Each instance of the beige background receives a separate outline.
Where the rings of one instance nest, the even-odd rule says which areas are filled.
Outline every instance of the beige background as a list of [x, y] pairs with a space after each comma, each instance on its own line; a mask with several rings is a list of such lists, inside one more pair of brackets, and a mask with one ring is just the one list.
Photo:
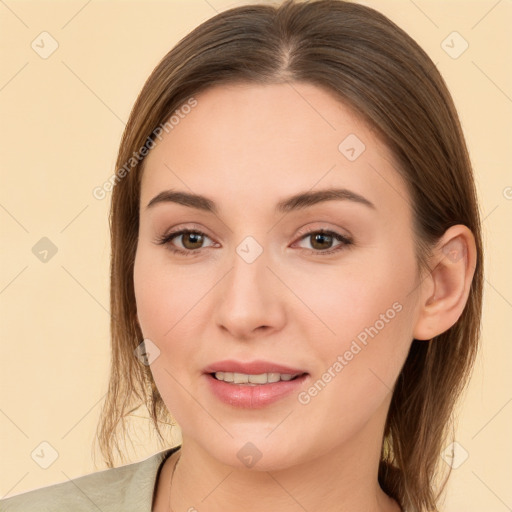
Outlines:
[[[0, 295], [2, 343], [0, 417], [0, 498], [56, 483], [106, 467], [93, 464], [91, 448], [101, 403], [106, 391], [109, 356], [108, 270], [109, 248], [107, 214], [110, 197], [98, 201], [91, 193], [113, 173], [117, 147], [132, 104], [149, 73], [168, 50], [190, 30], [220, 10], [244, 3], [223, 0], [109, 1], [0, 1], [0, 96], [2, 188], [0, 194], [0, 217], [2, 248]], [[452, 474], [443, 511], [498, 512], [511, 510], [512, 402], [512, 352], [509, 330], [512, 311], [512, 291], [510, 225], [512, 207], [511, 142], [512, 83], [511, 68], [505, 57], [511, 53], [512, 6], [510, 0], [454, 1], [411, 0], [363, 2], [381, 11], [412, 35], [431, 57], [448, 83], [461, 117], [476, 174], [481, 201], [486, 251], [486, 273], [483, 348], [461, 410], [456, 438], [469, 456]], [[441, 43], [455, 30], [470, 44], [456, 60], [446, 53]], [[162, 448], [144, 433], [131, 460], [140, 460]], [[59, 453], [57, 460], [45, 470], [35, 463], [43, 441]], [[31, 250], [45, 236], [58, 250], [43, 263]], [[52, 49], [50, 36], [37, 37], [46, 30], [58, 44], [57, 50], [45, 60], [31, 47], [32, 41], [39, 53]], [[455, 39], [452, 52], [461, 48], [462, 39]]]

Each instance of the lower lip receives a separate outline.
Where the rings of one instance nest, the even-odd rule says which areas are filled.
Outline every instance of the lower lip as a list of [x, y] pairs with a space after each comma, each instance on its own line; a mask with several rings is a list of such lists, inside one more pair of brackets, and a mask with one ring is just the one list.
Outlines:
[[205, 374], [211, 390], [215, 396], [223, 402], [234, 407], [254, 409], [264, 407], [273, 403], [289, 395], [294, 392], [298, 392], [303, 383], [309, 375], [305, 374], [289, 381], [280, 381], [273, 383], [262, 384], [258, 385], [236, 384], [218, 380], [209, 374]]

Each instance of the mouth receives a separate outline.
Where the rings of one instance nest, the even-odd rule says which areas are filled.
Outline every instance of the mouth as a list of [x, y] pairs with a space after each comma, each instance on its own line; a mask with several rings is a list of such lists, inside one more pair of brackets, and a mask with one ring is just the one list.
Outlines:
[[276, 362], [264, 360], [241, 361], [237, 360], [222, 360], [214, 363], [203, 369], [203, 374], [206, 379], [207, 386], [213, 397], [232, 407], [251, 409], [259, 409], [291, 397], [294, 393], [298, 393], [306, 385], [310, 375], [301, 368], [288, 366]]
[[215, 371], [204, 374], [211, 396], [232, 407], [244, 409], [261, 409], [295, 396], [308, 384], [309, 374], [304, 372], [296, 373], [283, 373], [273, 372], [253, 374], [234, 372]]
[[288, 373], [279, 373], [275, 372], [256, 374], [249, 374], [234, 372], [228, 372], [218, 371], [209, 373], [210, 376], [218, 381], [220, 381], [231, 384], [251, 386], [266, 385], [281, 382], [287, 382], [295, 380], [308, 374], [304, 372], [292, 374]]

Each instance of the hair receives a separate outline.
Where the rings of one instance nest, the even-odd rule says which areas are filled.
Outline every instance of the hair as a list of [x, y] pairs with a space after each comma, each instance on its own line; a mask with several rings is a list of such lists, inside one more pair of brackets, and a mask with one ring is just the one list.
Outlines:
[[121, 141], [115, 168], [119, 169], [113, 189], [110, 216], [111, 244], [111, 361], [109, 386], [97, 430], [101, 452], [108, 467], [113, 467], [113, 448], [121, 456], [118, 428], [126, 433], [125, 421], [135, 409], [145, 406], [162, 443], [159, 423], [168, 425], [173, 421], [154, 383], [149, 366], [140, 362], [133, 352], [143, 339], [136, 313], [133, 274], [138, 237], [140, 188], [144, 158], [133, 159], [139, 149], [155, 145], [155, 128], [165, 124], [175, 110], [202, 91], [215, 85], [239, 83], [266, 84], [302, 82], [316, 85], [343, 102], [371, 127], [388, 146], [409, 191], [418, 268], [428, 272], [428, 255], [447, 229], [460, 223], [471, 229], [476, 242], [477, 260], [466, 306], [457, 322], [445, 332], [428, 341], [414, 340], [395, 385], [385, 425], [378, 476], [380, 487], [406, 510], [435, 510], [449, 475], [439, 484], [441, 452], [454, 424], [454, 408], [468, 381], [477, 352], [480, 334], [483, 279], [481, 226], [472, 168], [457, 112], [447, 86], [431, 59], [410, 36], [376, 9], [340, 0], [316, 0], [305, 2], [286, 0], [280, 5], [247, 5], [230, 9], [213, 16], [187, 35], [160, 61], [147, 80], [134, 105]]

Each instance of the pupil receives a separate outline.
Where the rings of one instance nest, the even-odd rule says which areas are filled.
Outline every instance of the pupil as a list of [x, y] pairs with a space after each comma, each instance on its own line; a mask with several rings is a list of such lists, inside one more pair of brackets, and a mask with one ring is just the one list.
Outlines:
[[[332, 236], [326, 234], [322, 234], [320, 233], [313, 236], [314, 241], [312, 245], [315, 247], [315, 244], [318, 240], [326, 242], [325, 241], [326, 237], [328, 239], [327, 242], [327, 243], [331, 242]], [[323, 246], [319, 246], [321, 247], [316, 247], [320, 249], [324, 249], [327, 247]]]
[[[192, 245], [197, 244], [200, 246], [202, 241], [201, 239], [202, 235], [195, 233], [187, 233], [184, 240], [191, 239], [192, 239]], [[198, 247], [187, 247], [187, 244], [183, 244], [188, 248], [192, 248], [193, 249]], [[196, 238], [195, 240], [193, 239]]]

